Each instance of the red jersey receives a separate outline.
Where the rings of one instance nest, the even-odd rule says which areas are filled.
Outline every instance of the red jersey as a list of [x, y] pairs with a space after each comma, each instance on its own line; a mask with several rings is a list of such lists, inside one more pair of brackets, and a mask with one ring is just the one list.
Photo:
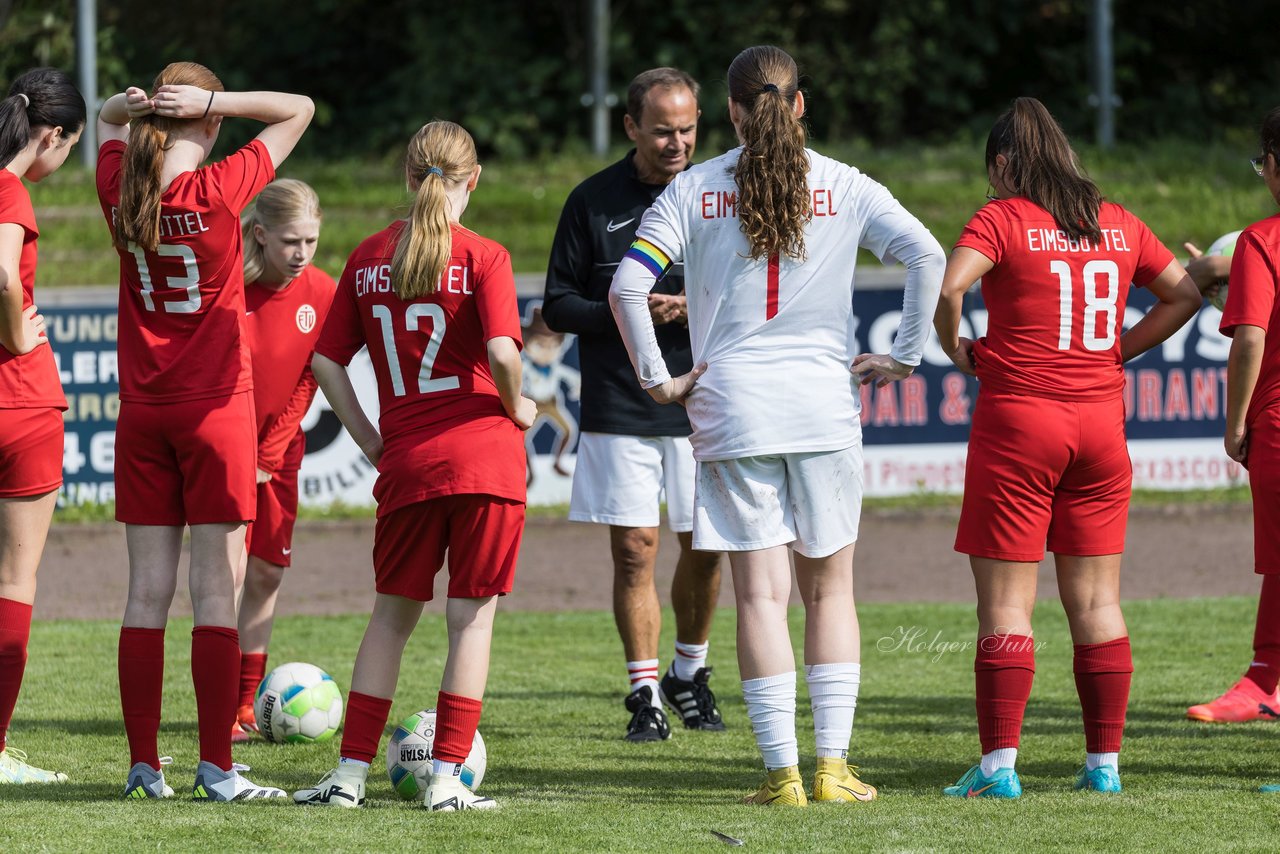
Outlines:
[[258, 435], [258, 469], [272, 473], [280, 467], [316, 392], [316, 383], [310, 368], [310, 360], [333, 298], [336, 283], [326, 274], [312, 264], [281, 290], [257, 283], [246, 285], [246, 315], [253, 370], [252, 376]]
[[[48, 408], [67, 409], [67, 403], [61, 387], [52, 348], [44, 343], [26, 355], [17, 356], [0, 345], [0, 408]], [[37, 260], [37, 245], [38, 231], [30, 196], [20, 177], [5, 168], [0, 168], [0, 223], [17, 224], [23, 228], [24, 234], [18, 270], [22, 291], [22, 310], [32, 306]]]
[[1246, 325], [1259, 327], [1266, 333], [1260, 371], [1246, 414], [1246, 424], [1251, 426], [1265, 410], [1275, 409], [1280, 400], [1280, 301], [1277, 297], [1280, 286], [1280, 215], [1275, 215], [1251, 225], [1241, 233], [1236, 242], [1229, 279], [1230, 285], [1220, 327], [1224, 335], [1233, 336], [1237, 326]]
[[956, 246], [976, 249], [996, 264], [982, 279], [983, 300], [989, 315], [987, 335], [974, 343], [975, 368], [983, 388], [1066, 401], [1102, 401], [1122, 396], [1124, 383], [1120, 339], [1130, 283], [1145, 287], [1162, 273], [1174, 257], [1139, 219], [1117, 204], [1103, 202], [1099, 212], [1100, 240], [1068, 238], [1047, 210], [1023, 197], [992, 201], [978, 211], [964, 229]]
[[503, 247], [456, 224], [452, 226], [452, 252], [436, 293], [406, 302], [391, 287], [390, 262], [406, 223], [399, 221], [363, 241], [348, 259], [316, 352], [345, 365], [367, 343], [378, 384], [380, 408], [379, 429], [385, 446], [374, 491], [380, 517], [406, 505], [446, 495], [481, 493], [523, 502], [526, 496], [524, 434], [506, 414], [489, 367], [486, 343], [496, 337], [510, 337], [521, 345], [521, 327], [510, 257]]
[[[160, 245], [155, 253], [133, 246], [120, 252], [119, 345], [120, 399], [156, 403], [219, 397], [251, 389], [252, 369], [246, 338], [240, 213], [254, 196], [274, 178], [274, 168], [265, 145], [255, 140], [224, 160], [177, 176], [161, 196]], [[108, 226], [113, 227], [126, 144], [112, 140], [101, 145], [97, 169], [97, 192]]]

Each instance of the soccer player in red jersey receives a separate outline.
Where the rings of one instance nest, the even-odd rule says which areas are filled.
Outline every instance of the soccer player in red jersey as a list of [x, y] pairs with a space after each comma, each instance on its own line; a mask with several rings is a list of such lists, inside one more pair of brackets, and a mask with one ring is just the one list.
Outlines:
[[319, 200], [311, 186], [294, 179], [273, 180], [259, 195], [242, 224], [249, 342], [252, 355], [254, 405], [257, 418], [257, 508], [254, 522], [248, 526], [238, 625], [241, 648], [239, 707], [231, 741], [249, 741], [249, 731], [257, 731], [253, 704], [257, 686], [264, 676], [277, 596], [286, 567], [291, 564], [292, 536], [298, 505], [298, 474], [305, 451], [305, 433], [300, 427], [317, 389], [309, 364], [337, 284], [311, 263], [317, 248], [321, 223]]
[[[459, 222], [481, 174], [472, 137], [458, 124], [439, 120], [423, 126], [409, 144], [405, 176], [416, 197], [408, 221], [397, 221], [363, 241], [349, 257], [311, 365], [322, 390], [348, 431], [380, 472], [373, 492], [378, 504], [373, 553], [376, 595], [373, 611], [354, 666], [338, 766], [313, 787], [293, 794], [298, 803], [353, 807], [363, 804], [367, 777], [392, 704], [401, 657], [448, 552], [448, 655], [438, 699], [432, 775], [423, 802], [431, 810], [487, 809], [496, 803], [467, 790], [459, 778], [480, 719], [497, 597], [511, 590], [524, 519], [526, 459], [523, 436], [536, 416], [536, 403], [521, 395], [521, 329], [510, 257], [503, 247], [464, 228]], [[345, 366], [367, 344], [377, 379], [381, 414], [376, 428], [361, 409]]]
[[[150, 94], [134, 87], [104, 103], [99, 118], [98, 195], [120, 257], [119, 352], [122, 405], [115, 435], [117, 519], [126, 524], [131, 580], [118, 653], [121, 698], [132, 761], [125, 797], [168, 797], [157, 746], [163, 676], [164, 629], [175, 588], [184, 527], [190, 525], [190, 585], [195, 624], [191, 646], [201, 754], [192, 795], [196, 800], [226, 801], [283, 796], [282, 790], [251, 784], [232, 763], [230, 735], [236, 716], [240, 659], [233, 584], [244, 546], [244, 524], [254, 518], [256, 437], [243, 279], [240, 214], [292, 150], [309, 123], [314, 108], [309, 98], [292, 94], [225, 92], [218, 78], [202, 65], [173, 62], [158, 75]], [[220, 162], [204, 166], [226, 116], [251, 118], [267, 125], [254, 140]]]
[[[968, 222], [949, 260], [935, 323], [943, 347], [959, 369], [981, 380], [970, 437], [964, 497], [955, 549], [970, 556], [977, 591], [979, 624], [975, 669], [981, 758], [945, 795], [1017, 798], [1022, 790], [1014, 766], [1035, 664], [1031, 623], [1039, 563], [1047, 546], [1054, 553], [1059, 590], [1073, 638], [1075, 679], [1083, 711], [1087, 756], [1074, 784], [1078, 790], [1119, 791], [1118, 760], [1132, 670], [1129, 640], [1119, 601], [1119, 578], [1132, 476], [1124, 432], [1123, 363], [1164, 341], [1194, 315], [1202, 301], [1191, 279], [1142, 222], [1119, 205], [1103, 201], [1099, 189], [1082, 171], [1062, 129], [1039, 100], [1019, 97], [992, 127], [986, 147], [986, 170], [997, 195]], [[975, 342], [958, 336], [963, 296], [980, 277], [989, 321], [988, 334]], [[1150, 289], [1158, 302], [1137, 325], [1121, 331], [1129, 283]]]
[[[1220, 327], [1223, 334], [1232, 338], [1228, 364], [1225, 446], [1228, 456], [1247, 467], [1253, 503], [1255, 570], [1262, 578], [1254, 640], [1254, 657], [1247, 672], [1222, 698], [1188, 710], [1188, 716], [1205, 720], [1276, 719], [1280, 714], [1280, 587], [1280, 320], [1280, 265], [1280, 215], [1273, 215], [1246, 228], [1238, 237], [1230, 266], [1229, 287]], [[1260, 132], [1260, 154], [1252, 163], [1274, 199], [1280, 204], [1280, 107], [1265, 116]], [[1280, 792], [1280, 786], [1266, 786], [1263, 791]]]
[[30, 766], [21, 751], [7, 747], [6, 736], [25, 670], [37, 571], [62, 478], [63, 442], [63, 410], [68, 409], [46, 334], [44, 319], [33, 302], [38, 231], [30, 196], [21, 179], [38, 182], [59, 169], [80, 137], [87, 117], [84, 99], [66, 75], [54, 68], [32, 69], [14, 80], [0, 106], [0, 785], [65, 782], [67, 775]]

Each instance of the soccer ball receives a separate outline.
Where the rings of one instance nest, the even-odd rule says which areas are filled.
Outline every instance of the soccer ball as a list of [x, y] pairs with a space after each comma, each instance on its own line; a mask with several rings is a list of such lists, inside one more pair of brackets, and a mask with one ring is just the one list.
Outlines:
[[343, 700], [339, 689], [330, 676], [318, 667], [308, 663], [294, 662], [277, 666], [264, 678], [257, 689], [254, 706], [256, 719], [261, 733], [268, 741], [276, 743], [310, 743], [326, 741], [335, 734], [342, 720]]
[[[415, 713], [404, 720], [395, 730], [387, 745], [386, 759], [387, 771], [394, 789], [402, 798], [409, 799], [421, 796], [429, 782], [432, 770], [432, 753], [436, 724], [436, 710], [429, 709]], [[461, 782], [473, 791], [481, 784], [487, 765], [487, 750], [478, 730], [474, 737], [471, 750], [461, 770]]]
[[[1234, 231], [1220, 237], [1210, 245], [1204, 254], [1211, 256], [1224, 256], [1229, 257], [1233, 255], [1237, 239], [1242, 231]], [[1210, 299], [1210, 303], [1220, 311], [1224, 309], [1228, 290], [1227, 279], [1219, 280], [1218, 292]]]

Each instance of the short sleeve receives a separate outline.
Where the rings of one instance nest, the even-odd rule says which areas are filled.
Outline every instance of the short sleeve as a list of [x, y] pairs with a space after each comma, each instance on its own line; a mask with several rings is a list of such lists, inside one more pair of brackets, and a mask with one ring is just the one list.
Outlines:
[[654, 202], [645, 212], [636, 233], [637, 240], [645, 240], [662, 250], [669, 266], [683, 261], [687, 235], [686, 225], [680, 201], [682, 189], [687, 180], [687, 173], [682, 173], [666, 187]]
[[1168, 266], [1174, 258], [1173, 254], [1151, 231], [1144, 222], [1130, 213], [1128, 218], [1131, 224], [1130, 234], [1136, 237], [1137, 253], [1137, 262], [1133, 276], [1134, 284], [1144, 287], [1156, 279]]
[[124, 142], [117, 140], [109, 140], [100, 147], [95, 177], [98, 196], [105, 210], [118, 203], [121, 176], [124, 157], [127, 147]]
[[206, 167], [212, 183], [218, 190], [229, 209], [238, 215], [262, 189], [275, 178], [275, 170], [266, 146], [259, 140], [255, 139], [224, 160]]
[[1007, 236], [1005, 227], [1007, 220], [997, 202], [991, 202], [979, 209], [964, 228], [956, 244], [956, 248], [964, 247], [973, 249], [984, 255], [995, 264], [999, 264], [1007, 245]]
[[475, 294], [476, 306], [485, 343], [499, 337], [511, 337], [521, 348], [523, 343], [516, 291], [510, 255], [505, 249], [497, 249], [491, 253], [476, 284]]
[[1256, 231], [1247, 228], [1237, 241], [1229, 276], [1229, 288], [1220, 328], [1222, 334], [1231, 335], [1237, 326], [1248, 325], [1268, 330], [1276, 297], [1277, 275], [1274, 255]]
[[0, 182], [0, 223], [12, 223], [20, 226], [28, 233], [28, 239], [38, 236], [38, 231], [33, 207], [29, 195], [19, 178], [13, 176]]
[[316, 345], [316, 352], [343, 365], [349, 365], [352, 358], [366, 344], [363, 326], [359, 316], [355, 293], [355, 254], [346, 265], [331, 303], [320, 335]]

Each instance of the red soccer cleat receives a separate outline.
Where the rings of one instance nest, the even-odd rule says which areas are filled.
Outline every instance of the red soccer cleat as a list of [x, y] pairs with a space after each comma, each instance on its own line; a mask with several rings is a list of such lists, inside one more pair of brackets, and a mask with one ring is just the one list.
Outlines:
[[1187, 718], [1207, 722], [1244, 722], [1257, 720], [1274, 721], [1280, 720], [1280, 688], [1268, 695], [1251, 679], [1243, 677], [1222, 695], [1209, 703], [1191, 706], [1187, 711]]

